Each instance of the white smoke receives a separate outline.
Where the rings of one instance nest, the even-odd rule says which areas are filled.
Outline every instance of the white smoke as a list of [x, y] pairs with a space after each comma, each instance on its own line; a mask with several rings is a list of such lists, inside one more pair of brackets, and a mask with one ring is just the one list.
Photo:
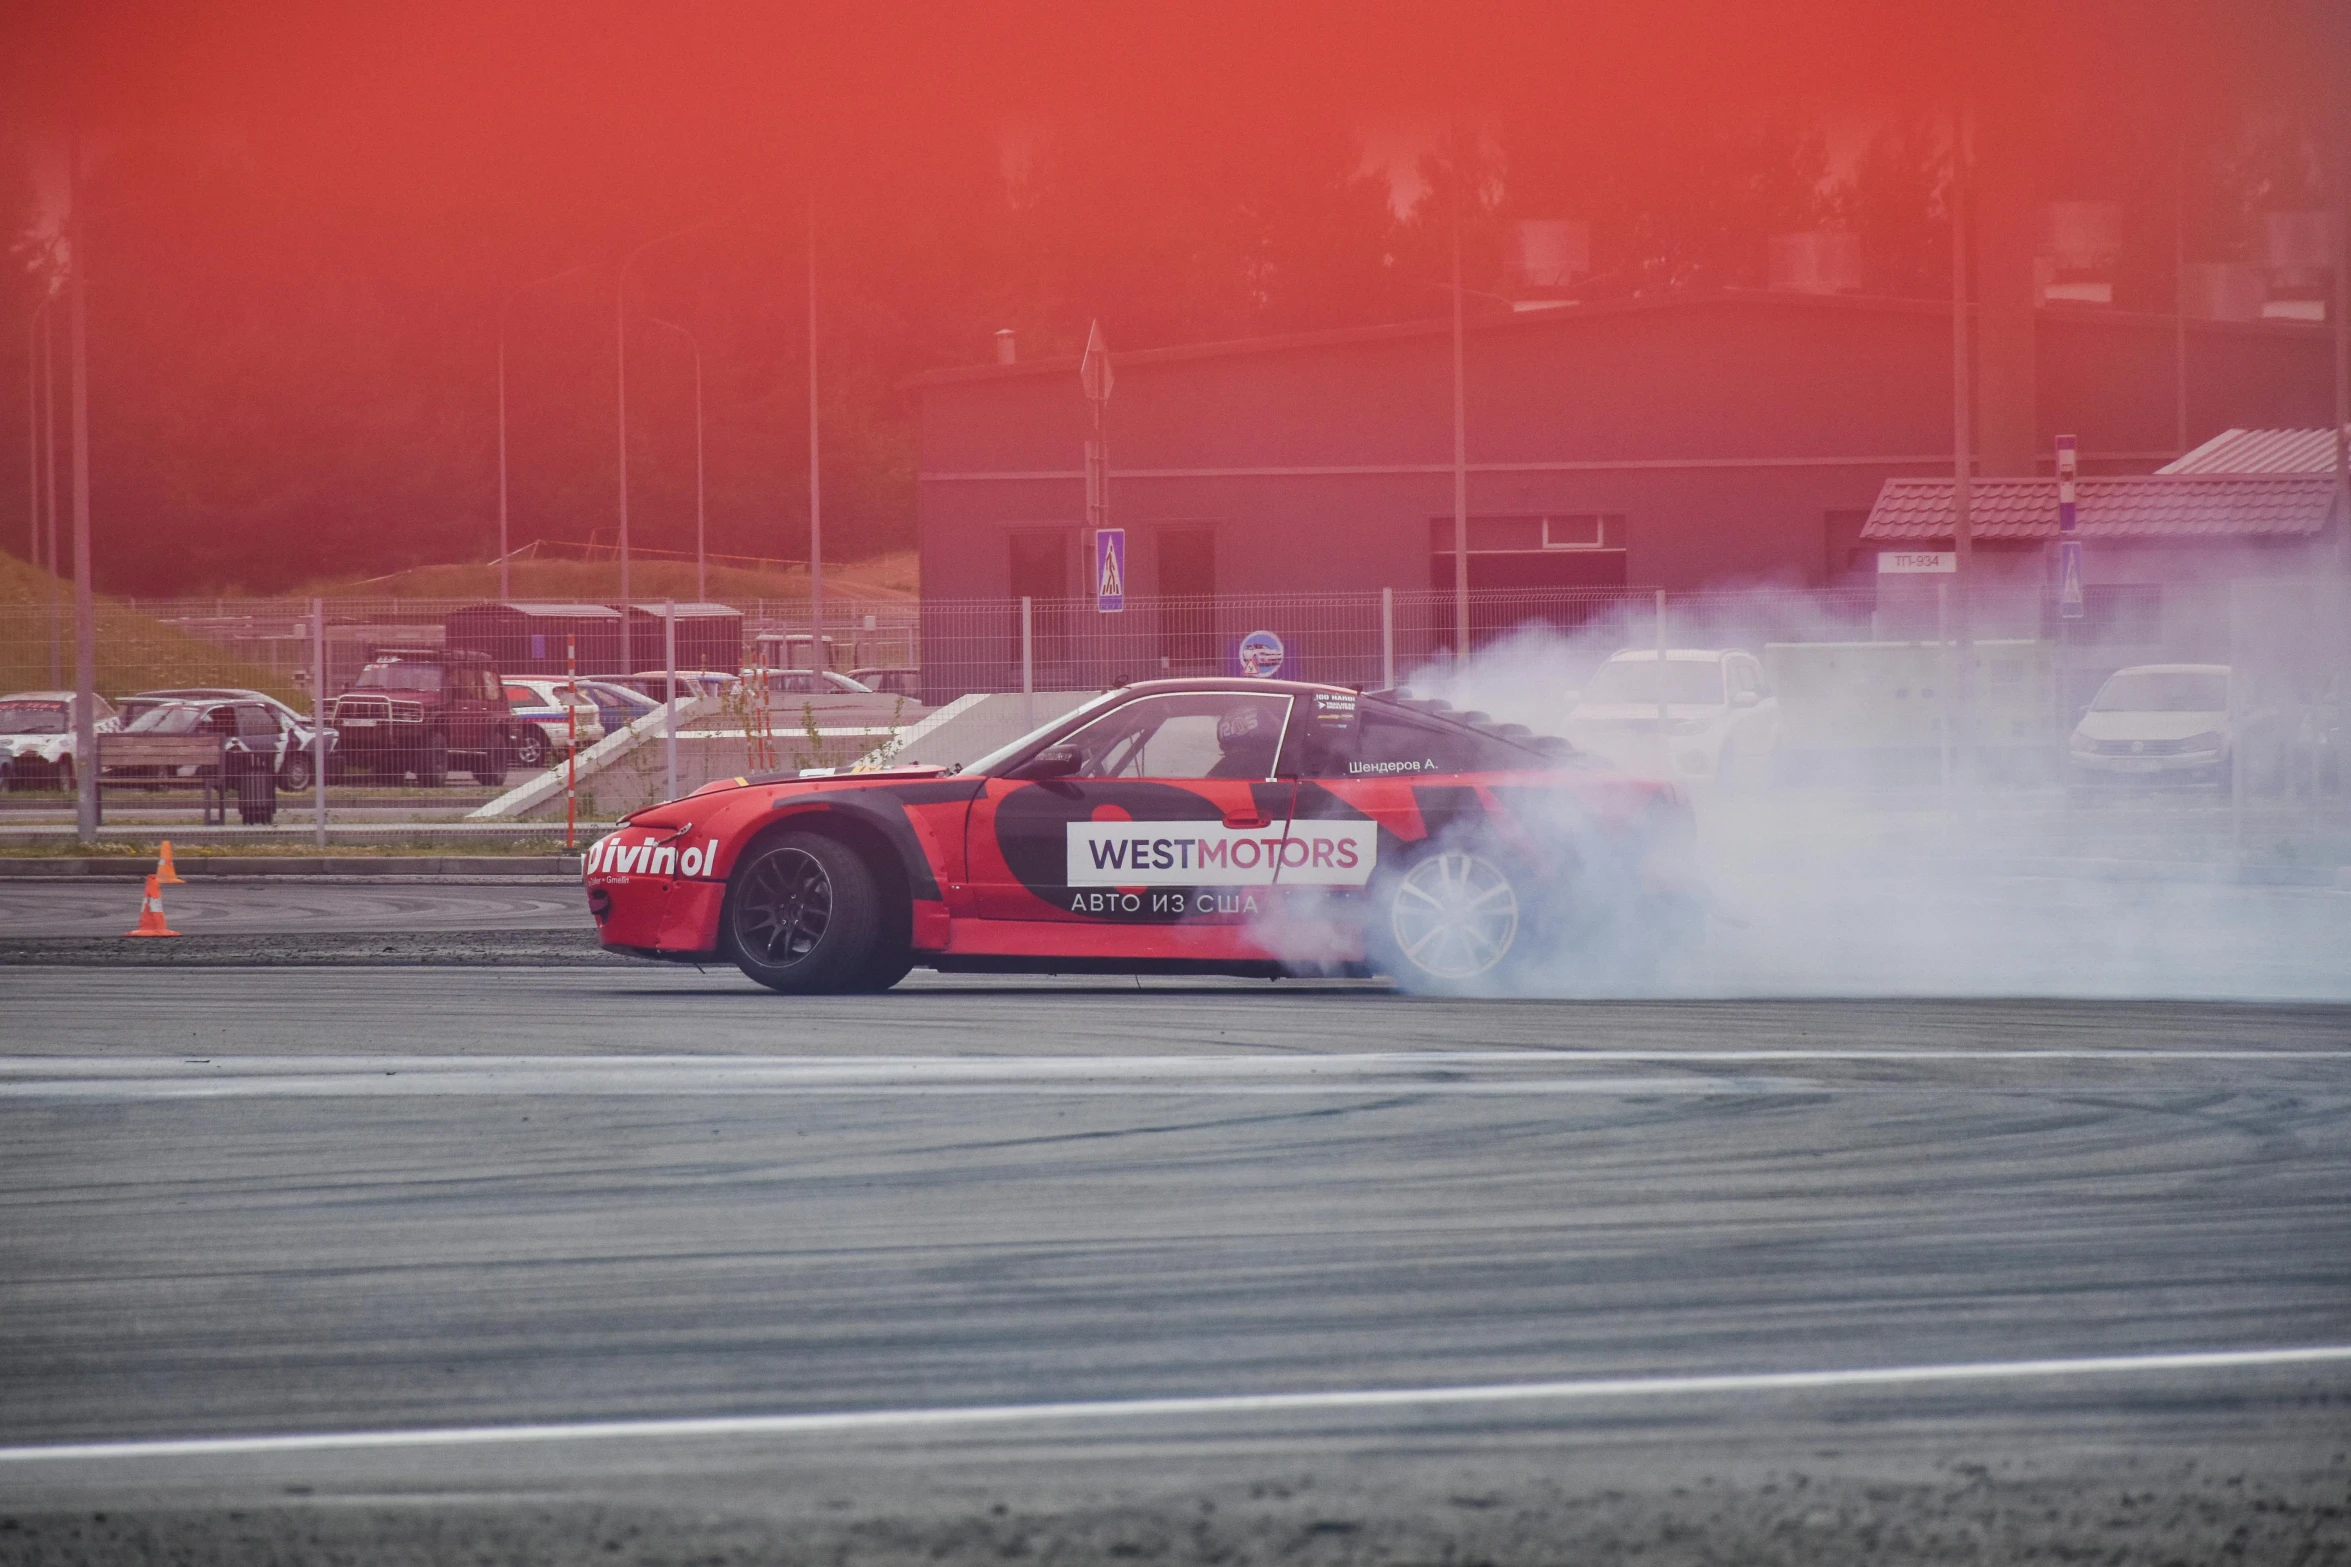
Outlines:
[[[2343, 766], [2311, 762], [2306, 781], [2283, 772], [2256, 790], [2172, 787], [2068, 789], [2045, 743], [2042, 773], [1974, 767], [1954, 748], [1946, 771], [1940, 745], [1893, 776], [1866, 750], [1806, 749], [1799, 769], [1787, 751], [1724, 782], [1662, 762], [1693, 802], [1706, 915], [1696, 942], [1659, 927], [1642, 868], [1584, 854], [1595, 870], [1556, 894], [1532, 960], [1466, 988], [1487, 993], [1728, 996], [1963, 995], [2345, 999], [2351, 992], [2351, 879], [2336, 867], [2351, 859]], [[1612, 653], [1654, 649], [1654, 626], [1644, 618], [1579, 635], [1529, 626], [1455, 667], [1436, 665], [1413, 675], [1410, 690], [1548, 734], [1571, 734], [1575, 697]], [[1853, 626], [1804, 625], [1801, 603], [1784, 594], [1711, 602], [1702, 636], [1668, 629], [1673, 648], [1739, 649], [1763, 657], [1768, 642], [1854, 640]], [[1567, 808], [1543, 829], [1569, 845], [1592, 831], [1583, 813]], [[1862, 697], [1814, 687], [1773, 693], [1781, 703]], [[1936, 647], [1916, 654], [1926, 679], [1957, 666]], [[1646, 751], [1621, 770], [1661, 770], [1652, 720]], [[2304, 755], [2326, 742], [2303, 717]], [[2059, 745], [2071, 716], [2051, 722]], [[1605, 916], [1640, 910], [1629, 924]]]

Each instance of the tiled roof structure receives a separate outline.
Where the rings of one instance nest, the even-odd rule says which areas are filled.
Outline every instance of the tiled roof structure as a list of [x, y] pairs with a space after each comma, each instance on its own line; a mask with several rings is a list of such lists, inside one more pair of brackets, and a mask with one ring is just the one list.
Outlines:
[[2263, 429], [2230, 428], [2157, 471], [2162, 474], [2324, 474], [2333, 472], [2337, 460], [2333, 432], [2326, 429]]
[[[2079, 531], [2082, 539], [2306, 538], [2325, 528], [2336, 497], [2332, 475], [2322, 474], [2158, 475], [2086, 478], [2078, 482]], [[1970, 535], [1981, 542], [2051, 541], [2058, 536], [2057, 487], [2055, 479], [1985, 479], [1973, 484]], [[1954, 528], [1953, 481], [1893, 479], [1883, 484], [1860, 536], [1865, 541], [1909, 543], [1952, 539]]]

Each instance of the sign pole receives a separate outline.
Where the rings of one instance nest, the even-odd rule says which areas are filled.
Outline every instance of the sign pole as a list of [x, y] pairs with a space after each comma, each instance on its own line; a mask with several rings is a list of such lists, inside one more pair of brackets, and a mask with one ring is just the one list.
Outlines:
[[2071, 711], [2072, 692], [2076, 682], [2074, 624], [2083, 618], [2085, 607], [2082, 546], [2078, 536], [2077, 484], [2078, 470], [2078, 442], [2072, 434], [2056, 436], [2055, 461], [2058, 495], [2059, 540], [2057, 546], [2059, 630], [2059, 726], [2062, 731]]
[[315, 816], [315, 846], [322, 852], [327, 848], [327, 779], [329, 746], [327, 722], [327, 688], [328, 680], [322, 598], [312, 598], [311, 612], [314, 723], [313, 740], [313, 785]]
[[[566, 702], [568, 735], [566, 770], [566, 853], [576, 849], [576, 708], [573, 702]], [[576, 697], [576, 635], [566, 637], [566, 661], [567, 679]]]

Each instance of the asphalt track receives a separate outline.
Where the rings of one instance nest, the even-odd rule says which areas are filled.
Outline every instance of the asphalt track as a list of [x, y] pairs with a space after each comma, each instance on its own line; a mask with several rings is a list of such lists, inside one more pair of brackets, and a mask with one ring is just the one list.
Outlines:
[[0, 968], [11, 1038], [0, 1093], [0, 1560], [1440, 1561], [2351, 1560], [2351, 1008], [2082, 1001], [1428, 1002], [1357, 986], [915, 979], [888, 997], [786, 1002], [725, 973], [606, 967]]

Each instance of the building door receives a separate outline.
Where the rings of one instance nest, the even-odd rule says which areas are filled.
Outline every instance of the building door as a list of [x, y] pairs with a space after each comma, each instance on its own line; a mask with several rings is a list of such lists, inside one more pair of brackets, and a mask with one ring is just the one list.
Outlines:
[[1162, 672], [1173, 676], [1219, 674], [1214, 608], [1216, 588], [1215, 530], [1201, 527], [1167, 528], [1157, 530], [1157, 587], [1160, 598], [1159, 652]]

